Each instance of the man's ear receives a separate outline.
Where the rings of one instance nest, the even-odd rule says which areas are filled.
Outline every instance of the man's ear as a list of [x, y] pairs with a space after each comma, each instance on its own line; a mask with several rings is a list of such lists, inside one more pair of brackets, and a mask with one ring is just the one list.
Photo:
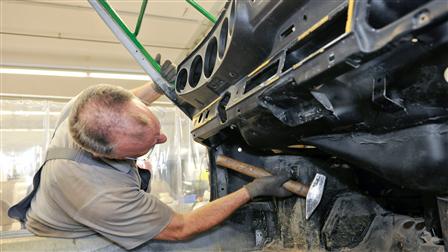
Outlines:
[[99, 153], [90, 152], [94, 158], [100, 158], [104, 157], [104, 156], [97, 154]]
[[106, 158], [110, 159], [112, 158], [108, 156], [110, 155], [104, 155], [94, 152], [89, 152], [91, 153], [93, 157], [98, 158]]

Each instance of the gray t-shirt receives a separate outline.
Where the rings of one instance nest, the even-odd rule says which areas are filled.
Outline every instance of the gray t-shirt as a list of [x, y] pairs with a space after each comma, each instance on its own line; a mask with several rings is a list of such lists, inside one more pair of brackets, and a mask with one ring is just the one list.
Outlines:
[[[28, 212], [26, 226], [28, 230], [39, 236], [74, 238], [84, 237], [98, 233], [127, 249], [132, 249], [151, 239], [158, 234], [168, 225], [173, 214], [172, 210], [154, 196], [140, 189], [140, 177], [137, 169], [131, 162], [107, 160], [102, 166], [86, 164], [64, 159], [48, 160], [43, 168], [39, 188]], [[57, 129], [49, 147], [59, 147], [78, 148], [69, 133], [68, 120], [64, 119]], [[70, 109], [70, 104], [64, 110], [62, 114]]]

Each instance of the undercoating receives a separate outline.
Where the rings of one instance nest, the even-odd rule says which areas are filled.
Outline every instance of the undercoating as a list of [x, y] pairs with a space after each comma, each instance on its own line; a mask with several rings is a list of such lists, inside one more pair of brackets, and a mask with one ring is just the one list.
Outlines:
[[[404, 190], [389, 184], [381, 185], [381, 192], [369, 192], [362, 188], [370, 182], [358, 180], [353, 172], [353, 168], [338, 160], [329, 157], [324, 163], [321, 158], [302, 157], [286, 155], [276, 155], [262, 158], [263, 166], [272, 173], [278, 174], [285, 170], [292, 171], [291, 178], [306, 183], [310, 183], [316, 171], [327, 176], [327, 181], [325, 193], [319, 206], [309, 220], [305, 220], [305, 199], [294, 197], [283, 199], [261, 199], [257, 202], [251, 203], [239, 211], [230, 219], [229, 223], [242, 224], [250, 224], [254, 236], [261, 234], [256, 243], [259, 249], [266, 251], [325, 251], [444, 251], [444, 244], [438, 222], [431, 222], [431, 213], [424, 213], [432, 209], [424, 209], [432, 204], [425, 202], [429, 195], [406, 194]], [[223, 172], [228, 172], [227, 183], [231, 187], [230, 192], [236, 190], [250, 179], [223, 169], [217, 168]], [[244, 153], [239, 153], [238, 158], [249, 160], [253, 157]], [[396, 194], [400, 195], [400, 200], [395, 200]], [[334, 177], [333, 173], [340, 173], [338, 177]], [[445, 201], [445, 213], [448, 207]], [[438, 219], [438, 213], [432, 217]], [[327, 166], [326, 171], [320, 168]], [[383, 188], [388, 188], [386, 193]]]

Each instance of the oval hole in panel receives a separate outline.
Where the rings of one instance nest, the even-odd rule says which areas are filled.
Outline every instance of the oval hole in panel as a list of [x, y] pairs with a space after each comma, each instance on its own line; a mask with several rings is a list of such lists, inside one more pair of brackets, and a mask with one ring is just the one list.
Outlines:
[[219, 39], [219, 56], [221, 59], [224, 55], [226, 49], [228, 33], [228, 20], [227, 18], [223, 21], [223, 25], [222, 23]]
[[204, 70], [204, 75], [208, 78], [210, 77], [213, 72], [216, 61], [217, 51], [217, 40], [214, 36], [209, 42], [209, 43], [207, 47], [205, 55]]
[[190, 86], [194, 88], [198, 83], [201, 77], [202, 71], [203, 61], [201, 56], [199, 55], [197, 55], [194, 59], [191, 65], [190, 70], [189, 82]]
[[180, 92], [185, 88], [187, 82], [188, 76], [187, 70], [185, 69], [181, 69], [178, 74], [177, 76], [176, 83], [176, 89], [179, 93]]

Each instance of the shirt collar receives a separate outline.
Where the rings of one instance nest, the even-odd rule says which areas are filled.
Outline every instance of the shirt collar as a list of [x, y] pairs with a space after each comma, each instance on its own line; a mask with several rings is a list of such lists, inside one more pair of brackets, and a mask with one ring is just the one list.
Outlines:
[[129, 160], [116, 160], [104, 158], [101, 158], [101, 160], [110, 166], [124, 173], [129, 173], [131, 169], [135, 166], [135, 161]]

